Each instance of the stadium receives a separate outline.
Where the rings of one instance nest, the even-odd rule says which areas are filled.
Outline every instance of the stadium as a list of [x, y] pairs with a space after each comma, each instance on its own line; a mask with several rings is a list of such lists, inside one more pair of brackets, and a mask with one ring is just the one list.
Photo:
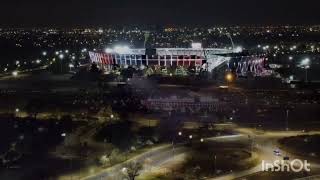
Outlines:
[[221, 67], [233, 72], [240, 76], [246, 76], [250, 72], [256, 76], [260, 76], [266, 73], [265, 64], [266, 58], [262, 55], [242, 55], [242, 49], [240, 48], [227, 49], [211, 48], [202, 48], [201, 43], [193, 43], [191, 48], [150, 48], [132, 49], [126, 46], [117, 46], [112, 49], [106, 49], [102, 52], [89, 51], [90, 62], [96, 64], [103, 72], [110, 72], [115, 67], [124, 68], [131, 67], [143, 69], [147, 68], [154, 69], [160, 69], [163, 74], [167, 74], [167, 69], [174, 69], [176, 75], [183, 75], [186, 69], [193, 69], [197, 73], [201, 71], [212, 72]]

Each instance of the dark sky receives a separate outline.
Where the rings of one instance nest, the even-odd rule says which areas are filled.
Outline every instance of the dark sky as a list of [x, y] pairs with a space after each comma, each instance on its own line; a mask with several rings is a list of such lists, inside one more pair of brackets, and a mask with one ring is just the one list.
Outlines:
[[79, 26], [89, 26], [96, 25], [100, 26], [112, 24], [176, 24], [195, 25], [202, 24], [215, 25], [270, 24], [320, 24], [320, 0], [53, 0], [0, 0], [0, 26], [62, 26], [66, 27]]

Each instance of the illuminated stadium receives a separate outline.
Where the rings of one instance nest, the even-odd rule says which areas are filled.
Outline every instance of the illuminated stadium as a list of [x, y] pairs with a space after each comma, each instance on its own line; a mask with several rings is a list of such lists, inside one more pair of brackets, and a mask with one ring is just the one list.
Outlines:
[[143, 69], [148, 68], [154, 69], [155, 68], [160, 68], [163, 72], [168, 68], [176, 69], [177, 70], [192, 68], [197, 72], [204, 71], [211, 72], [217, 68], [223, 66], [239, 75], [245, 75], [250, 72], [256, 75], [262, 75], [265, 71], [264, 67], [265, 65], [265, 57], [261, 55], [257, 55], [243, 56], [238, 54], [243, 50], [240, 48], [229, 49], [209, 48], [202, 48], [200, 43], [193, 43], [191, 48], [150, 48], [132, 49], [126, 46], [117, 46], [112, 49], [107, 49], [103, 52], [96, 52], [90, 51], [89, 55], [91, 62], [97, 64], [102, 71], [107, 72], [114, 67], [124, 68], [131, 67]]

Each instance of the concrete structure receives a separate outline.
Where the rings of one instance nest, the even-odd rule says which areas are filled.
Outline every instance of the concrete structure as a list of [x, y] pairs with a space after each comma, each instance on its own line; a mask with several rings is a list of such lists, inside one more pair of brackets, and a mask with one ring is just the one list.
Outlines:
[[224, 64], [228, 66], [229, 69], [233, 69], [236, 73], [243, 76], [248, 72], [256, 74], [262, 73], [264, 70], [264, 64], [265, 60], [264, 57], [252, 56], [241, 56], [241, 59], [232, 57], [240, 52], [238, 50], [234, 50], [213, 48], [167, 48], [145, 49], [131, 49], [125, 46], [122, 47], [116, 47], [113, 49], [106, 49], [105, 52], [94, 52], [90, 51], [89, 54], [92, 63], [97, 63], [100, 68], [106, 70], [110, 69], [114, 66], [124, 67], [125, 68], [131, 66], [139, 68], [150, 67], [164, 67], [183, 68], [194, 67], [198, 71], [201, 69], [210, 72]]

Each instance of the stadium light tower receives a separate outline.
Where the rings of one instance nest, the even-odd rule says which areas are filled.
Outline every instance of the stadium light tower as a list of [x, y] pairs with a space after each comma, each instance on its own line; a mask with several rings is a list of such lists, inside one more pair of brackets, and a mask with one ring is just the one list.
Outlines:
[[230, 33], [227, 33], [226, 36], [230, 39], [232, 46], [233, 51], [235, 49], [233, 40]]

